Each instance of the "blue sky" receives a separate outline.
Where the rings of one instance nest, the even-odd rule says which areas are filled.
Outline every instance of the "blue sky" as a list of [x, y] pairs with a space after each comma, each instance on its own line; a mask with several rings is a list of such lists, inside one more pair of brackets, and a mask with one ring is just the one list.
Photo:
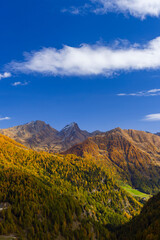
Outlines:
[[153, 6], [147, 5], [148, 0], [132, 0], [135, 4], [131, 5], [128, 0], [124, 4], [124, 0], [97, 0], [91, 1], [79, 0], [22, 0], [0, 0], [0, 7], [1, 11], [0, 18], [0, 123], [0, 128], [5, 128], [36, 120], [43, 120], [50, 124], [57, 129], [60, 129], [70, 122], [77, 122], [82, 129], [93, 131], [97, 129], [108, 130], [118, 126], [122, 128], [130, 128], [155, 132], [160, 131], [160, 23], [160, 4], [157, 0], [153, 0]]

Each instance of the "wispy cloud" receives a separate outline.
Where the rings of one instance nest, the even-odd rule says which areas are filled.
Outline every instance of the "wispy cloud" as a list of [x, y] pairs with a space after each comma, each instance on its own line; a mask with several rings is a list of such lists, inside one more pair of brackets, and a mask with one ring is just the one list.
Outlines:
[[147, 121], [160, 121], [160, 113], [156, 113], [158, 114], [152, 114], [146, 115], [144, 119], [142, 120]]
[[153, 89], [146, 91], [142, 91], [134, 93], [128, 93], [130, 94], [124, 93], [120, 93], [116, 95], [118, 96], [139, 96], [137, 97], [141, 96], [139, 97], [144, 96], [159, 96], [160, 94], [160, 89]]
[[12, 118], [8, 117], [0, 117], [0, 121], [6, 120], [10, 120]]
[[160, 69], [160, 36], [144, 45], [135, 44], [126, 46], [121, 43], [120, 45], [118, 44], [111, 46], [106, 46], [98, 44], [93, 46], [85, 44], [80, 45], [80, 47], [75, 47], [65, 46], [61, 49], [49, 48], [45, 48], [39, 51], [25, 54], [25, 60], [22, 62], [13, 62], [9, 64], [9, 69], [13, 71], [19, 71], [25, 73], [38, 73], [57, 76], [57, 75], [66, 76], [74, 76], [103, 75], [107, 76], [123, 71], [146, 70], [150, 69], [155, 70]]
[[6, 78], [8, 78], [12, 76], [11, 73], [8, 72], [4, 72], [6, 73], [0, 74], [0, 80]]
[[[89, 4], [84, 5], [86, 6], [75, 7], [77, 15], [78, 13], [80, 14], [84, 11], [89, 10], [87, 11], [93, 12], [97, 14], [105, 14], [109, 12], [114, 12], [126, 14], [129, 14], [135, 17], [142, 18], [140, 19], [145, 19], [147, 16], [158, 17], [160, 16], [160, 1], [158, 0], [88, 0], [87, 2], [91, 3]], [[71, 8], [67, 10], [71, 13], [75, 14], [74, 7], [71, 7]], [[87, 5], [87, 9], [86, 7]]]
[[25, 86], [29, 84], [29, 82], [23, 82], [17, 81], [19, 82], [15, 82], [11, 85], [14, 86]]
[[64, 13], [66, 12], [70, 13], [74, 15], [83, 15], [87, 13], [89, 11], [91, 11], [92, 6], [89, 4], [84, 4], [86, 5], [75, 7], [76, 6], [72, 6], [69, 8], [65, 8], [60, 11]]

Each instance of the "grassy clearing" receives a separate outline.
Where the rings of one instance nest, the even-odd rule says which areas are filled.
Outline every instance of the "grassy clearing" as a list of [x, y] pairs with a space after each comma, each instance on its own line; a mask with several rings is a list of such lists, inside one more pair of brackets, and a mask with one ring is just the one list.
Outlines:
[[152, 197], [153, 196], [145, 193], [143, 193], [137, 190], [132, 188], [130, 185], [126, 184], [121, 184], [121, 186], [122, 188], [133, 196], [141, 198], [144, 198], [148, 200], [151, 196]]

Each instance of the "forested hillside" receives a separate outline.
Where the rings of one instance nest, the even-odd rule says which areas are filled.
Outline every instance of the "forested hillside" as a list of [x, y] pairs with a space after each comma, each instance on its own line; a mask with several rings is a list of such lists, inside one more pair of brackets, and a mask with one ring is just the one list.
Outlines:
[[126, 182], [134, 188], [138, 189], [143, 192], [150, 193], [158, 193], [160, 189], [160, 137], [153, 134], [140, 131], [132, 130], [124, 130], [117, 128], [103, 134], [99, 135], [89, 138], [82, 143], [76, 145], [71, 148], [62, 154], [75, 154], [78, 156], [84, 157], [88, 159], [94, 159], [98, 161], [102, 164], [112, 172], [112, 175], [121, 180]]
[[81, 130], [75, 122], [65, 127], [60, 131], [57, 131], [49, 125], [42, 121], [34, 121], [30, 123], [6, 129], [0, 130], [0, 132], [8, 136], [29, 148], [40, 151], [41, 150], [53, 153], [60, 152], [65, 155], [68, 154], [74, 154], [78, 156], [92, 161], [96, 160], [97, 165], [99, 161], [99, 166], [103, 166], [115, 179], [126, 183], [142, 192], [149, 194], [154, 194], [159, 192], [160, 188], [160, 136], [142, 131], [132, 130], [124, 130], [117, 128], [104, 133], [97, 131], [91, 133]]
[[61, 156], [63, 155], [54, 155], [43, 152], [38, 153], [26, 148], [5, 136], [0, 135], [0, 210], [0, 234], [3, 235], [13, 234], [22, 239], [109, 239], [114, 238], [115, 234], [110, 232], [108, 229], [110, 225], [118, 226], [130, 220], [135, 215], [139, 213], [142, 206], [137, 200], [127, 193], [116, 184], [112, 178], [112, 176], [108, 174], [93, 162], [74, 155]]
[[160, 193], [152, 198], [147, 202], [142, 210], [141, 214], [133, 219], [131, 222], [126, 224], [120, 228], [119, 229], [117, 233], [117, 239], [120, 240], [159, 240], [160, 238]]

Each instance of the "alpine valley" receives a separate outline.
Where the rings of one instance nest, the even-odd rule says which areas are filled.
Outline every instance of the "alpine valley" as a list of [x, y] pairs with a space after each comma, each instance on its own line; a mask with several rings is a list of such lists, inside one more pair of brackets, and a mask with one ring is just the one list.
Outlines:
[[158, 193], [160, 190], [160, 135], [133, 130], [123, 130], [118, 128], [105, 132], [96, 131], [92, 133], [81, 130], [76, 123], [69, 124], [60, 131], [56, 130], [44, 122], [40, 121], [36, 121], [27, 124], [6, 129], [1, 129], [0, 141], [0, 239], [21, 239], [28, 240], [37, 239], [48, 240], [52, 239], [61, 240], [87, 240], [91, 239], [104, 240], [147, 240], [160, 240], [160, 196]]

